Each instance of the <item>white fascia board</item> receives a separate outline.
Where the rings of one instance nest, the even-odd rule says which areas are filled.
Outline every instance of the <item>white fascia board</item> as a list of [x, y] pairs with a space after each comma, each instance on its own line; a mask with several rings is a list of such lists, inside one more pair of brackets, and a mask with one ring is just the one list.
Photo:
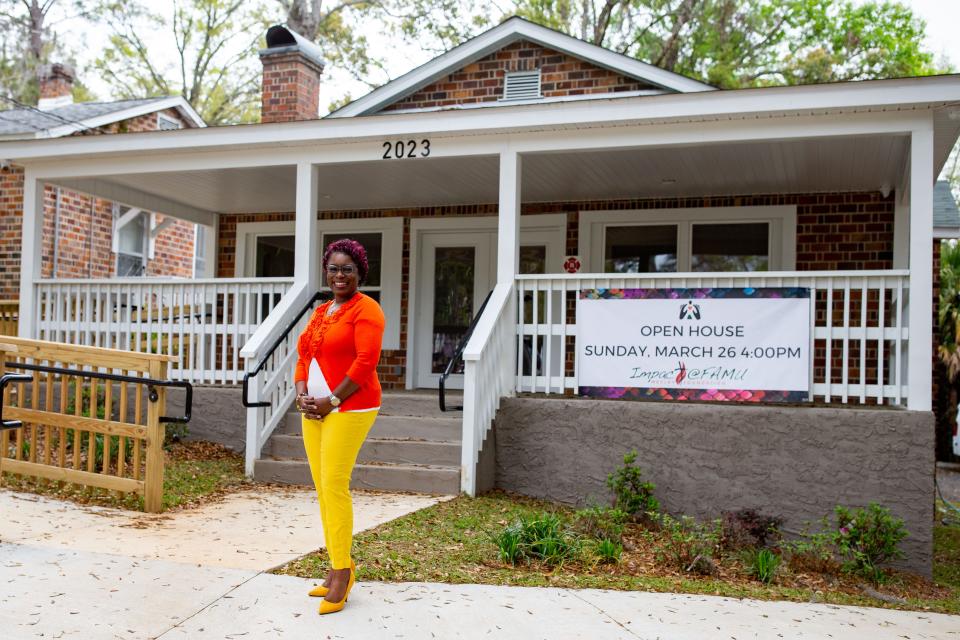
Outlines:
[[198, 127], [206, 127], [205, 123], [191, 106], [180, 95], [166, 98], [141, 104], [124, 110], [111, 112], [92, 118], [79, 121], [82, 126], [67, 124], [51, 128], [37, 134], [37, 138], [58, 138], [125, 120], [171, 108], [175, 108]]
[[0, 142], [18, 140], [30, 140], [40, 138], [41, 130], [21, 133], [0, 135]]
[[205, 128], [207, 125], [203, 119], [195, 109], [181, 96], [177, 96], [175, 97], [178, 102], [174, 107], [187, 119], [192, 123], [195, 128]]
[[934, 227], [933, 232], [933, 237], [936, 239], [955, 239], [960, 238], [960, 227]]
[[495, 107], [506, 107], [524, 105], [596, 100], [606, 100], [619, 98], [662, 95], [666, 92], [659, 90], [638, 90], [636, 91], [596, 94], [590, 94], [514, 100], [479, 103], [467, 103], [445, 106], [412, 108], [392, 110], [390, 114], [398, 114], [449, 111], [457, 111], [479, 109]]
[[518, 40], [527, 40], [593, 63], [597, 65], [669, 90], [681, 92], [715, 91], [715, 87], [660, 68], [519, 18], [515, 17], [422, 65], [327, 116], [331, 119], [371, 114], [439, 79]]
[[437, 136], [523, 133], [529, 131], [559, 130], [633, 125], [783, 118], [785, 122], [795, 117], [858, 111], [894, 111], [905, 115], [916, 110], [926, 110], [960, 102], [960, 74], [919, 78], [678, 94], [630, 98], [497, 107], [464, 111], [432, 112], [249, 125], [240, 125], [99, 136], [76, 136], [62, 139], [0, 142], [0, 157], [20, 163], [31, 160], [65, 160], [71, 157], [107, 154], [190, 153], [276, 147], [292, 148], [320, 143], [357, 142], [425, 134]]

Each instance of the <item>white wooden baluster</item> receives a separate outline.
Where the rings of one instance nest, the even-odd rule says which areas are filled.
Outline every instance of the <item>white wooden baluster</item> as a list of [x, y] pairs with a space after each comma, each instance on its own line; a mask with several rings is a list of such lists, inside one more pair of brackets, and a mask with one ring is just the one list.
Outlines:
[[860, 328], [862, 332], [860, 343], [860, 384], [861, 386], [859, 399], [861, 404], [866, 404], [866, 388], [867, 382], [866, 373], [867, 327], [868, 287], [867, 279], [863, 279], [861, 286], [861, 296], [860, 303], [861, 307], [860, 322]]

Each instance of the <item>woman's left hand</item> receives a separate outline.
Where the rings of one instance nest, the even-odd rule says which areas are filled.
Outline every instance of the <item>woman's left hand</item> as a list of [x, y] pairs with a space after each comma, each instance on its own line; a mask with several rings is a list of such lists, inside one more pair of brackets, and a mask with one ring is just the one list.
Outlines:
[[314, 398], [306, 396], [299, 399], [299, 408], [305, 417], [312, 420], [319, 420], [329, 414], [333, 408], [328, 398]]

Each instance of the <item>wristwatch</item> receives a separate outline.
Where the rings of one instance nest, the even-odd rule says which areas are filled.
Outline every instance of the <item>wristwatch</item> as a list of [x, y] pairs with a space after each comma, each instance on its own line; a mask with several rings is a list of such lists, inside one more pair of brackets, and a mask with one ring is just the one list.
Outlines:
[[329, 399], [331, 406], [335, 408], [340, 406], [342, 400], [335, 395], [331, 394], [329, 397]]

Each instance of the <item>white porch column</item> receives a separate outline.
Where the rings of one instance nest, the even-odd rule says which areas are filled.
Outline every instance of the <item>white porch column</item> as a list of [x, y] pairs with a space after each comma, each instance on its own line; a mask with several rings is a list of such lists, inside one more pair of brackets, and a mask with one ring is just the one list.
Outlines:
[[520, 200], [521, 178], [521, 159], [518, 153], [512, 150], [504, 150], [500, 155], [497, 262], [497, 284], [513, 282], [518, 272], [519, 264]]
[[37, 318], [35, 312], [35, 289], [34, 282], [42, 276], [42, 253], [44, 206], [44, 183], [36, 178], [35, 174], [28, 169], [24, 175], [22, 226], [21, 237], [22, 241], [19, 301], [19, 315], [18, 336], [25, 338], [37, 338]]
[[933, 135], [932, 120], [928, 119], [912, 130], [910, 153], [910, 185], [909, 189], [910, 207], [909, 260], [910, 278], [908, 319], [909, 325], [908, 368], [908, 409], [920, 411], [930, 411], [932, 407], [931, 397], [932, 379], [932, 216], [934, 176], [933, 171]]
[[318, 191], [318, 167], [308, 162], [299, 162], [297, 166], [295, 240], [295, 282], [306, 282], [311, 296], [322, 284], [319, 263], [319, 245], [317, 215]]

